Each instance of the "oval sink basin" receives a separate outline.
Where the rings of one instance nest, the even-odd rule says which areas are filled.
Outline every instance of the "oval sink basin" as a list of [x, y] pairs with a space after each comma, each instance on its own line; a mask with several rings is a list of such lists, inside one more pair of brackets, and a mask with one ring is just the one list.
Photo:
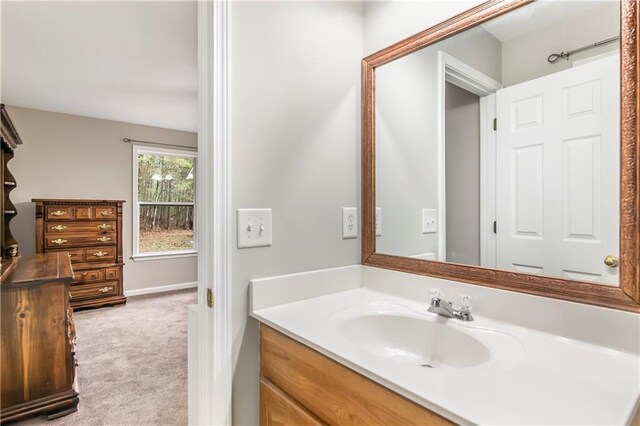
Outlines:
[[488, 362], [491, 358], [491, 353], [487, 346], [474, 337], [437, 319], [421, 318], [390, 313], [378, 313], [358, 316], [347, 319], [341, 324], [340, 331], [343, 337], [363, 350], [374, 355], [403, 363], [432, 368], [442, 367], [457, 368], [467, 368], [477, 366]]

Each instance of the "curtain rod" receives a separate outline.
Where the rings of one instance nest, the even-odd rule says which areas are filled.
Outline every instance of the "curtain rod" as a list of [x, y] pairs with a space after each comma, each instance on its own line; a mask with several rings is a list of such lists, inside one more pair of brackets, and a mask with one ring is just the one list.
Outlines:
[[173, 147], [181, 149], [186, 149], [198, 151], [196, 147], [192, 147], [173, 144], [164, 143], [149, 141], [126, 138], [126, 137], [121, 139], [122, 142], [127, 143], [135, 143], [151, 145], [170, 147]]
[[549, 63], [553, 63], [557, 62], [560, 58], [567, 58], [568, 61], [570, 55], [577, 53], [590, 49], [594, 48], [620, 40], [620, 36], [616, 36], [604, 40], [569, 51], [565, 51], [558, 53], [554, 53], [548, 56], [547, 60]]

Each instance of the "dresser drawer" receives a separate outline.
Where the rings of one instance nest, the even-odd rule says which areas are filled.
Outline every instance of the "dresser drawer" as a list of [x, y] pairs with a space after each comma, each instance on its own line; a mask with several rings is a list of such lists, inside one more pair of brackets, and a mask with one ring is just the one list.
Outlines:
[[116, 210], [114, 207], [110, 206], [105, 206], [103, 207], [94, 207], [93, 210], [93, 217], [98, 220], [101, 219], [115, 219], [116, 217]]
[[46, 220], [75, 220], [74, 207], [48, 206], [46, 209]]
[[64, 224], [58, 223], [52, 223], [50, 222], [46, 223], [45, 234], [50, 235], [87, 233], [98, 236], [107, 232], [116, 232], [116, 224], [112, 221], [86, 221], [84, 222], [73, 222]]
[[85, 283], [90, 283], [101, 282], [105, 280], [105, 271], [102, 269], [97, 269], [93, 270], [80, 270], [73, 272], [75, 277], [73, 282], [72, 280], [72, 284]]
[[71, 287], [70, 292], [71, 300], [76, 301], [101, 297], [110, 296], [118, 294], [118, 282], [103, 282], [105, 283], [85, 284], [77, 285]]
[[47, 252], [68, 252], [69, 257], [72, 263], [80, 263], [84, 261], [84, 250], [80, 249], [68, 249], [63, 248], [59, 249], [55, 249], [47, 250]]
[[82, 246], [105, 245], [114, 245], [116, 242], [116, 233], [106, 233], [101, 235], [88, 235], [84, 234], [75, 235], [61, 234], [57, 235], [47, 234], [45, 238], [45, 248], [54, 248], [73, 247]]
[[87, 219], [91, 219], [94, 217], [92, 208], [90, 207], [75, 207], [74, 210], [75, 218], [79, 220]]
[[84, 249], [84, 262], [95, 262], [114, 261], [116, 258], [116, 248], [112, 246], [105, 246], [101, 247], [93, 247]]
[[106, 268], [105, 271], [105, 279], [110, 280], [115, 280], [120, 278], [120, 268], [114, 267], [116, 268]]

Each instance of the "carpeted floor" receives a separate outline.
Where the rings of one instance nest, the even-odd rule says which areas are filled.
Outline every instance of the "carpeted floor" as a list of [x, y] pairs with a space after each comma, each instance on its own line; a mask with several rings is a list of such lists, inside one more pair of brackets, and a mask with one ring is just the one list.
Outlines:
[[72, 425], [76, 426], [103, 425], [187, 425], [187, 305], [196, 303], [197, 295], [196, 288], [180, 291], [133, 297], [128, 298], [126, 306], [80, 311], [74, 314], [77, 333], [77, 355], [79, 363], [78, 374], [80, 401], [77, 412], [50, 422], [42, 418], [33, 418], [18, 424], [23, 425]]

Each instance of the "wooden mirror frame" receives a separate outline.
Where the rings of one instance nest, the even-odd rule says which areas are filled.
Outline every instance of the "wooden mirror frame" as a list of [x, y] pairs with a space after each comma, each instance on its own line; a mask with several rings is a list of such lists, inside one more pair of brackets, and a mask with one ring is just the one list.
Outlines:
[[620, 224], [620, 276], [619, 287], [577, 281], [446, 262], [432, 261], [376, 253], [375, 216], [375, 191], [376, 187], [375, 152], [375, 74], [376, 68], [489, 20], [530, 3], [535, 0], [490, 0], [364, 58], [362, 62], [362, 201], [363, 218], [362, 264], [370, 266], [447, 279], [478, 285], [640, 313], [640, 155], [638, 145], [638, 125], [640, 85], [638, 72], [639, 46], [638, 34], [640, 15], [637, 0], [621, 0], [621, 93]]

